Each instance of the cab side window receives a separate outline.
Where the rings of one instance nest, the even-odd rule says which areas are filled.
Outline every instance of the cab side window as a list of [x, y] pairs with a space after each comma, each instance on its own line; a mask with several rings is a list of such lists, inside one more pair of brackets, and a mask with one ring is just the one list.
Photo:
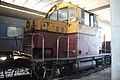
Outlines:
[[71, 22], [76, 20], [76, 10], [77, 9], [73, 8], [68, 9], [70, 10], [70, 20]]
[[95, 15], [86, 11], [84, 13], [84, 24], [89, 26], [94, 27], [95, 22], [94, 18], [95, 20], [94, 16]]
[[90, 26], [93, 27], [94, 27], [94, 22], [95, 24], [94, 19], [94, 15], [92, 13], [90, 16], [90, 24], [91, 22]]
[[50, 19], [53, 20], [57, 20], [57, 11], [53, 12], [50, 16]]
[[89, 19], [90, 21], [90, 16], [89, 18], [90, 14], [88, 12], [84, 12], [84, 24], [89, 26], [90, 24]]

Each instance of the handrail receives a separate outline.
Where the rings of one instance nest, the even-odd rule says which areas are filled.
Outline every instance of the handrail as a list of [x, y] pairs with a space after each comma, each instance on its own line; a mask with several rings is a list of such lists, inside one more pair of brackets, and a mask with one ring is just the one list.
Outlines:
[[59, 58], [59, 42], [60, 38], [67, 38], [67, 58], [69, 58], [69, 50], [70, 46], [69, 41], [70, 43], [70, 38], [76, 38], [78, 37], [74, 37], [64, 36], [59, 36], [57, 39], [57, 62]]
[[59, 58], [59, 42], [60, 38], [67, 38], [67, 58], [69, 58], [69, 51], [70, 43], [69, 45], [70, 39], [71, 38], [76, 38], [78, 37], [74, 37], [64, 36], [59, 36], [57, 39], [57, 62]]
[[24, 36], [30, 36], [31, 35], [32, 36], [31, 41], [31, 54], [32, 52], [31, 56], [33, 60], [33, 52], [34, 44], [33, 40], [35, 35], [41, 36], [42, 38], [42, 61], [44, 61], [44, 47], [45, 43], [44, 40], [44, 36], [42, 34], [38, 33], [31, 33], [33, 34], [28, 34]]
[[42, 61], [44, 61], [44, 44], [45, 46], [44, 41], [44, 36], [42, 34], [38, 33], [34, 33], [32, 36], [32, 46], [33, 44], [32, 49], [34, 46], [33, 39], [35, 35], [38, 35], [42, 37]]
[[60, 38], [64, 37], [62, 38], [68, 38], [67, 49], [67, 58], [69, 58], [69, 37], [67, 36], [59, 36], [57, 39], [57, 60], [58, 62], [59, 54], [59, 42]]

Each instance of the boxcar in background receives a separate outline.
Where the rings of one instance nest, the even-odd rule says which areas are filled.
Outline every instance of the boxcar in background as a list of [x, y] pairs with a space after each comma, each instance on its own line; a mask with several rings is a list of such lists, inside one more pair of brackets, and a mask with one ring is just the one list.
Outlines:
[[22, 48], [22, 37], [20, 37], [23, 33], [23, 28], [25, 24], [26, 20], [20, 19], [9, 17], [4, 16], [0, 16], [0, 52], [10, 52], [14, 50], [20, 50], [21, 52]]

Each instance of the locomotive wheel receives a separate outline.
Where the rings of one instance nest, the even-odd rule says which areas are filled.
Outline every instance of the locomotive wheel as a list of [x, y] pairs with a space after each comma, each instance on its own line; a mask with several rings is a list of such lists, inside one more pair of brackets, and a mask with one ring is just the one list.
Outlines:
[[37, 80], [37, 77], [35, 73], [34, 69], [31, 69], [31, 77], [36, 80]]
[[58, 77], [60, 74], [60, 69], [58, 67], [54, 67], [52, 71], [52, 75], [53, 73], [52, 77]]
[[39, 78], [43, 78], [44, 73], [44, 69], [41, 67], [35, 67], [32, 72], [33, 77], [37, 76], [35, 77]]

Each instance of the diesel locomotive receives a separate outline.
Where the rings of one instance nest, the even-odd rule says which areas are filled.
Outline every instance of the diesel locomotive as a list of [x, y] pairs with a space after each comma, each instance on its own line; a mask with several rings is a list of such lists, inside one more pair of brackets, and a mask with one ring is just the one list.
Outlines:
[[110, 54], [99, 54], [99, 29], [97, 23], [97, 17], [96, 15], [81, 8], [77, 6], [70, 3], [59, 3], [55, 5], [48, 11], [48, 12], [45, 18], [46, 19], [40, 19], [40, 18], [28, 20], [26, 24], [26, 26], [24, 30], [23, 45], [23, 49], [24, 53], [31, 56], [32, 64], [31, 73], [34, 73], [37, 77], [42, 78], [57, 77], [66, 73], [75, 72], [85, 69], [91, 68], [95, 68], [100, 66], [101, 65], [110, 65]]
[[[38, 18], [34, 19], [29, 19], [31, 20], [26, 21], [26, 25], [23, 32], [23, 37], [20, 37], [14, 38], [18, 40], [14, 42], [14, 46], [18, 41], [19, 45], [13, 50], [19, 50], [17, 51], [13, 51], [5, 61], [1, 61], [0, 65], [0, 69], [3, 70], [4, 76], [5, 78], [5, 70], [9, 69], [13, 69], [14, 70], [13, 75], [13, 77], [17, 68], [29, 68], [30, 70], [31, 76], [35, 76], [40, 79], [44, 78], [48, 79], [52, 77], [57, 77], [74, 72], [77, 72], [85, 69], [94, 68], [98, 68], [98, 67], [110, 65], [111, 61], [111, 56], [112, 55], [108, 54], [99, 53], [99, 28], [97, 22], [97, 16], [94, 14], [77, 6], [70, 3], [58, 3], [52, 7], [48, 12], [45, 18], [45, 19]], [[10, 33], [7, 35], [12, 36], [12, 35], [16, 36], [12, 30], [14, 29], [13, 25], [10, 25]], [[22, 42], [20, 45], [20, 41], [17, 39], [22, 39], [23, 44]], [[19, 47], [22, 43], [23, 47]], [[20, 30], [17, 31], [19, 35]]]

